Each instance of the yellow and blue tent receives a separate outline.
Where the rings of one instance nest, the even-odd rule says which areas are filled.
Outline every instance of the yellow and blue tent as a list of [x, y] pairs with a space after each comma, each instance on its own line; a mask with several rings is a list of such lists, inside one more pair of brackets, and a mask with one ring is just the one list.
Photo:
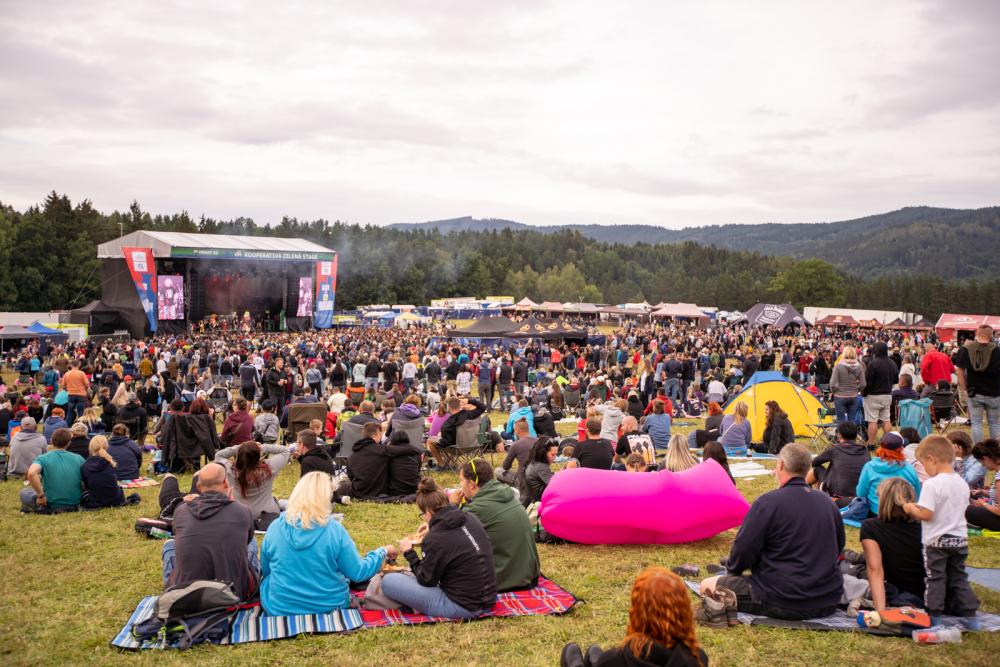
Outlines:
[[828, 418], [820, 419], [819, 410], [826, 408], [822, 401], [777, 371], [757, 371], [746, 384], [740, 394], [731, 399], [724, 409], [724, 414], [732, 414], [737, 403], [742, 402], [746, 403], [748, 408], [748, 417], [752, 427], [752, 438], [756, 443], [762, 440], [766, 423], [765, 404], [769, 401], [776, 401], [787, 414], [797, 436], [813, 436], [811, 425], [831, 420]]

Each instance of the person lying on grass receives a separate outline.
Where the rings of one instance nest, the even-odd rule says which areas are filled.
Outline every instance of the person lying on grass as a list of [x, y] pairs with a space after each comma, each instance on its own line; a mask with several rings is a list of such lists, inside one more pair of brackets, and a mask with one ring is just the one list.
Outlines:
[[697, 640], [690, 596], [687, 588], [681, 578], [665, 568], [654, 566], [647, 568], [640, 573], [632, 587], [628, 622], [625, 639], [619, 646], [603, 651], [598, 646], [590, 646], [585, 655], [578, 644], [572, 642], [565, 645], [561, 657], [560, 667], [668, 666], [673, 667], [708, 667], [708, 657]]
[[269, 615], [287, 615], [323, 613], [350, 607], [349, 582], [363, 582], [374, 576], [387, 560], [393, 561], [399, 554], [394, 546], [387, 545], [374, 549], [362, 557], [346, 529], [331, 516], [332, 477], [322, 472], [314, 471], [306, 474], [298, 482], [291, 493], [286, 510], [268, 528], [261, 547], [261, 561], [263, 580], [261, 586], [261, 603]]

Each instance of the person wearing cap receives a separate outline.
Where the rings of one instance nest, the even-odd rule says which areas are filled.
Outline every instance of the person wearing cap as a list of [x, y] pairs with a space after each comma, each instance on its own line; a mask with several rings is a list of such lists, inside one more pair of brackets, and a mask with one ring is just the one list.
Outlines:
[[63, 428], [69, 428], [64, 418], [65, 414], [63, 409], [58, 407], [54, 407], [47, 418], [43, 421], [43, 435], [47, 443], [51, 442], [52, 435], [56, 429]]
[[900, 476], [913, 487], [916, 496], [919, 497], [920, 483], [916, 470], [906, 460], [903, 450], [907, 443], [899, 432], [891, 431], [883, 435], [873, 459], [864, 465], [856, 488], [856, 497], [867, 499], [870, 516], [877, 516], [879, 503], [878, 487], [884, 480]]
[[10, 451], [7, 466], [7, 474], [14, 476], [24, 476], [35, 459], [47, 451], [47, 443], [44, 435], [36, 432], [37, 422], [33, 417], [24, 416], [20, 422], [20, 429], [10, 439]]

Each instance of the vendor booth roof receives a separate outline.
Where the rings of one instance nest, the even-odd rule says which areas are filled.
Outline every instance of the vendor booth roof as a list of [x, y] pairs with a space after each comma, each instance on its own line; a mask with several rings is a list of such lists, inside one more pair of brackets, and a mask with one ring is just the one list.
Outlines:
[[974, 331], [977, 327], [985, 324], [996, 328], [1000, 328], [1000, 316], [978, 315], [948, 314], [942, 314], [935, 326], [939, 329], [951, 329], [969, 331]]
[[303, 261], [311, 259], [331, 259], [334, 251], [304, 239], [249, 236], [151, 231], [136, 231], [114, 240], [98, 245], [97, 258], [122, 258], [122, 247], [147, 247], [152, 249], [154, 257], [160, 258], [177, 257], [217, 257], [240, 258], [244, 256], [254, 259], [268, 259], [273, 257], [261, 257], [258, 253], [277, 253], [276, 259], [281, 259], [281, 253], [300, 255]]
[[665, 304], [650, 314], [654, 317], [673, 317], [699, 319], [707, 317], [696, 304], [677, 303], [675, 304]]
[[790, 325], [804, 325], [805, 321], [801, 314], [790, 304], [772, 304], [758, 303], [749, 309], [740, 319], [746, 321], [753, 326], [771, 326], [782, 329]]
[[0, 327], [0, 339], [10, 339], [33, 338], [38, 337], [38, 334], [25, 327], [14, 325], [7, 325], [9, 326]]
[[534, 310], [546, 312], [564, 312], [565, 308], [561, 302], [544, 301], [533, 308]]
[[515, 323], [515, 329], [510, 333], [510, 337], [521, 338], [533, 338], [552, 339], [563, 338], [566, 334], [561, 331], [561, 323], [555, 320], [545, 321], [536, 319], [535, 317], [530, 317], [522, 322]]
[[66, 332], [56, 329], [50, 328], [36, 321], [27, 327], [28, 330], [42, 337], [68, 338], [68, 334]]
[[506, 317], [485, 317], [477, 320], [467, 327], [456, 331], [455, 334], [467, 337], [487, 336], [496, 337], [504, 335], [509, 333], [515, 329], [516, 324]]
[[860, 324], [856, 319], [849, 315], [829, 315], [815, 322], [816, 325], [831, 326], [859, 326]]
[[885, 325], [886, 328], [899, 329], [905, 329], [909, 327], [901, 318], [897, 318], [890, 322]]
[[516, 303], [513, 307], [517, 310], [530, 310], [538, 306], [538, 304], [534, 302], [529, 298], [526, 297]]

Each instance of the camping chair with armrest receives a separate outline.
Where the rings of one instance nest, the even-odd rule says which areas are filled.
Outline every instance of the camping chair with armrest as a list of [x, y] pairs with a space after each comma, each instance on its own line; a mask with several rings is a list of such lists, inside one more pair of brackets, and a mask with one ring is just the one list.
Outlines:
[[284, 435], [286, 445], [295, 442], [299, 431], [308, 429], [310, 422], [315, 419], [320, 420], [325, 425], [328, 408], [325, 403], [317, 402], [319, 403], [293, 403], [289, 405], [288, 420]]
[[943, 434], [951, 425], [955, 424], [959, 416], [958, 398], [956, 394], [950, 391], [941, 391], [935, 390], [927, 396], [931, 402], [930, 408], [932, 421], [936, 430]]
[[481, 424], [480, 420], [468, 420], [456, 429], [456, 446], [449, 448], [442, 448], [441, 452], [448, 466], [459, 465], [472, 459], [482, 456], [484, 452], [484, 448], [479, 439]]
[[424, 447], [424, 433], [425, 433], [423, 420], [412, 420], [403, 425], [397, 424], [393, 425], [393, 433], [400, 431], [406, 433], [411, 444], [417, 444], [423, 451]]
[[581, 399], [581, 393], [579, 388], [573, 389], [567, 388], [563, 390], [563, 394], [565, 407], [565, 412], [571, 411], [575, 414], [576, 410], [579, 408]]
[[340, 446], [335, 458], [338, 465], [346, 465], [352, 453], [354, 444], [363, 438], [363, 424], [352, 423], [348, 421], [343, 424], [342, 430]]
[[346, 394], [356, 408], [365, 398], [365, 390], [363, 386], [349, 386], [346, 390]]
[[216, 385], [208, 392], [207, 401], [214, 411], [214, 417], [224, 423], [228, 415], [232, 408], [231, 404], [232, 396], [228, 388], [221, 385]]

